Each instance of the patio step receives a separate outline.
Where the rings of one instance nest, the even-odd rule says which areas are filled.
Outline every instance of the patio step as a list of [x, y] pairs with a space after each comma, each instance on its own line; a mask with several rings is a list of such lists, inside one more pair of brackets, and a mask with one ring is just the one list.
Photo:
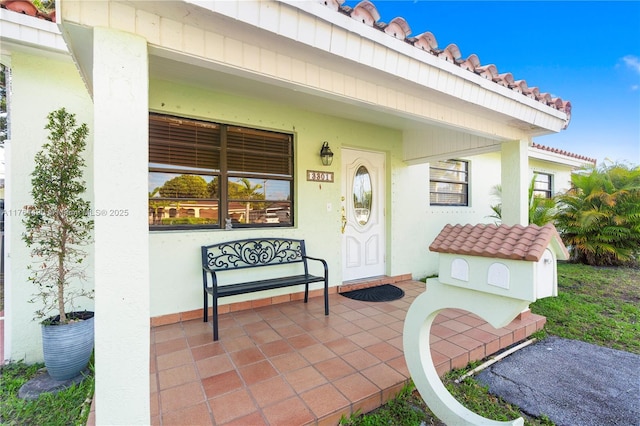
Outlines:
[[394, 284], [399, 282], [412, 280], [411, 274], [404, 274], [400, 275], [394, 276], [381, 275], [343, 282], [342, 285], [338, 286], [337, 292], [340, 293], [383, 285], [386, 284]]

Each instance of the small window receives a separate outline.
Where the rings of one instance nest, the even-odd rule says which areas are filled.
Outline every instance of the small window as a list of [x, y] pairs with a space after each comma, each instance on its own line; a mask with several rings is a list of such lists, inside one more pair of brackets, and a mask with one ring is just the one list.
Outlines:
[[228, 222], [234, 228], [238, 227], [293, 226], [293, 135], [156, 114], [149, 114], [149, 224], [151, 229], [224, 228]]
[[534, 176], [534, 182], [533, 195], [545, 198], [552, 198], [553, 195], [552, 190], [552, 174], [538, 173], [536, 172]]
[[430, 205], [439, 206], [468, 206], [468, 161], [448, 160], [432, 163], [430, 167]]
[[353, 183], [353, 206], [357, 223], [363, 226], [369, 222], [371, 211], [372, 195], [372, 188], [371, 177], [368, 170], [365, 166], [360, 166], [357, 171]]

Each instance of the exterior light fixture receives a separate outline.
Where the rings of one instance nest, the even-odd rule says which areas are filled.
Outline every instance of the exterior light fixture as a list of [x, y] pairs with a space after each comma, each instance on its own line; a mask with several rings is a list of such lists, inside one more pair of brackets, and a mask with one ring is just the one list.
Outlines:
[[322, 164], [325, 166], [329, 166], [332, 164], [333, 158], [333, 153], [331, 150], [327, 141], [325, 141], [322, 146], [320, 153], [321, 161], [322, 159]]

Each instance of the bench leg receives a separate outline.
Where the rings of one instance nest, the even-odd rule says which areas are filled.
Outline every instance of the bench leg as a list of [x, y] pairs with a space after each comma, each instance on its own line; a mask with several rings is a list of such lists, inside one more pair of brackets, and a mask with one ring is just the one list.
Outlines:
[[213, 301], [212, 307], [213, 309], [213, 340], [216, 341], [219, 339], [218, 324], [218, 312], [217, 297], [214, 296]]
[[329, 310], [328, 291], [328, 281], [329, 280], [325, 279], [324, 284], [324, 299], [325, 311], [325, 315], [329, 315]]
[[308, 301], [309, 287], [309, 283], [305, 283], [305, 290], [304, 303], [307, 303]]
[[204, 297], [203, 306], [203, 322], [208, 322], [208, 292], [207, 294], [206, 290], [203, 290]]

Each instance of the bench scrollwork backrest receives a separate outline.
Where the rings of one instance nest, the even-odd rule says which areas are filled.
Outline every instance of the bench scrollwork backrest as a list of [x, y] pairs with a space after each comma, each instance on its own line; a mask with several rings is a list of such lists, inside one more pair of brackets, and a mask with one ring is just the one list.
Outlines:
[[203, 247], [203, 265], [212, 270], [240, 269], [253, 267], [302, 262], [305, 255], [304, 241], [292, 239], [264, 238], [260, 239], [249, 239], [225, 242]]

